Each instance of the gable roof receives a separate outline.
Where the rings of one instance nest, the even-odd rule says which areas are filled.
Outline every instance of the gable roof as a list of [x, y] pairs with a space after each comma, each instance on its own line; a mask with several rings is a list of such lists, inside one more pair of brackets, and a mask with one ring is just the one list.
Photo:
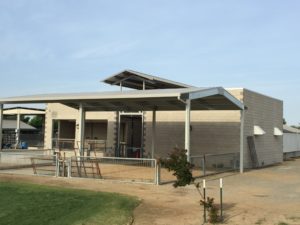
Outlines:
[[[17, 127], [17, 120], [3, 120], [3, 129], [11, 129], [15, 130]], [[20, 129], [23, 130], [36, 130], [36, 128], [32, 126], [21, 121], [20, 122]]]
[[8, 115], [14, 115], [18, 114], [27, 115], [44, 115], [45, 113], [45, 109], [32, 108], [24, 107], [10, 107], [12, 108], [7, 108], [3, 109], [3, 114]]

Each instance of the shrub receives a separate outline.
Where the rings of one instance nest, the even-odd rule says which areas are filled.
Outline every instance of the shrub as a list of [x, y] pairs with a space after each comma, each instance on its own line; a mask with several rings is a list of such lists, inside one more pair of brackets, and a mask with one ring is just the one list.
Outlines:
[[207, 197], [205, 200], [203, 194], [201, 191], [201, 186], [199, 182], [195, 183], [195, 179], [192, 174], [192, 170], [194, 166], [187, 160], [186, 150], [177, 148], [174, 148], [169, 155], [170, 156], [166, 159], [161, 159], [159, 160], [162, 166], [163, 166], [169, 170], [167, 171], [173, 171], [173, 175], [176, 176], [176, 180], [173, 185], [176, 189], [179, 186], [184, 186], [192, 184], [194, 184], [198, 191], [201, 197], [200, 204], [204, 206], [204, 209], [208, 210], [209, 222], [212, 223], [216, 223], [221, 221], [221, 219], [218, 215], [219, 210], [214, 203], [214, 198]]

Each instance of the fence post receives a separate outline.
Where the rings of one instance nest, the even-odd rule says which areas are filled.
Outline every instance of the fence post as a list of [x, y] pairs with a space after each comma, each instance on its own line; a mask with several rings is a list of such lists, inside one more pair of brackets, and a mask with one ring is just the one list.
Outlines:
[[59, 174], [58, 169], [58, 154], [55, 154], [55, 162], [56, 160], [55, 165], [55, 175], [57, 178]]
[[204, 208], [203, 215], [204, 222], [205, 224], [207, 220], [206, 217], [206, 202], [207, 204], [206, 199], [206, 183], [204, 178], [203, 181], [203, 191], [204, 205], [203, 203]]
[[70, 157], [69, 160], [69, 172], [68, 177], [71, 178], [72, 176], [72, 162]]
[[202, 165], [203, 169], [202, 167], [203, 171], [203, 174], [205, 177], [206, 173], [206, 162], [205, 153], [203, 156]]
[[160, 185], [160, 164], [156, 161], [158, 160], [155, 160], [155, 164], [156, 178], [156, 182], [155, 180], [156, 185]]

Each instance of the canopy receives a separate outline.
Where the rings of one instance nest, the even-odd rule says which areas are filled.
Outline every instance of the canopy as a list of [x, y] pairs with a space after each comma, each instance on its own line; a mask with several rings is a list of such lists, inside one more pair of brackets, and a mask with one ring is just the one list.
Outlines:
[[129, 88], [141, 90], [146, 89], [157, 89], [188, 88], [193, 87], [193, 86], [165, 79], [151, 75], [131, 70], [125, 70], [123, 71], [118, 73], [103, 80], [104, 83], [107, 83], [113, 85], [118, 85]]
[[166, 111], [185, 110], [185, 104], [187, 100], [192, 100], [191, 110], [239, 110], [244, 108], [244, 104], [234, 97], [222, 87], [215, 87], [213, 88], [181, 88], [171, 89], [149, 90], [134, 90], [128, 91], [106, 92], [81, 93], [49, 94], [36, 95], [4, 98], [0, 99], [0, 104], [15, 104], [38, 103], [61, 103], [74, 108], [79, 109], [79, 106], [82, 104], [86, 111], [145, 111], [149, 110]]

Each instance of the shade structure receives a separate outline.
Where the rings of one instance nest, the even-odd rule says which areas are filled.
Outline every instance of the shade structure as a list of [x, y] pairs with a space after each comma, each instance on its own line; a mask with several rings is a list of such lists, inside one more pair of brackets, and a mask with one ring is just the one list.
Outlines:
[[12, 107], [10, 108], [6, 108], [4, 109], [3, 114], [8, 115], [15, 115], [19, 114], [26, 115], [45, 115], [45, 110], [43, 109], [32, 108], [24, 107]]
[[39, 103], [61, 103], [74, 108], [79, 109], [81, 103], [86, 111], [146, 111], [150, 110], [163, 111], [168, 111], [185, 110], [185, 104], [186, 100], [192, 100], [191, 110], [236, 110], [243, 109], [243, 103], [234, 97], [222, 87], [215, 87], [213, 88], [183, 88], [177, 89], [141, 90], [109, 92], [77, 93], [51, 94], [47, 94], [26, 96], [3, 98], [0, 99], [0, 104], [16, 104]]
[[[147, 90], [135, 90], [129, 91], [107, 92], [81, 93], [53, 94], [48, 94], [16, 97], [4, 98], [0, 99], [0, 107], [4, 104], [15, 104], [38, 103], [60, 103], [76, 109], [78, 109], [81, 123], [79, 124], [80, 134], [80, 142], [83, 143], [84, 137], [84, 128], [85, 112], [90, 111], [127, 111], [131, 112], [142, 111], [185, 111], [185, 147], [187, 151], [188, 160], [190, 155], [190, 110], [244, 110], [244, 105], [222, 87], [204, 88], [195, 88], [191, 87], [189, 88], [157, 89]], [[240, 167], [243, 168], [243, 161], [241, 161]], [[80, 151], [82, 153], [83, 146], [81, 144]], [[242, 129], [241, 125], [241, 136], [243, 137]], [[153, 139], [153, 147], [155, 141]], [[241, 147], [243, 144], [241, 140]]]
[[131, 70], [124, 70], [103, 80], [103, 82], [112, 85], [118, 85], [118, 86], [130, 88], [139, 90], [154, 89], [162, 89], [183, 88], [188, 88], [193, 87], [193, 86], [165, 79], [155, 76], [135, 71]]

